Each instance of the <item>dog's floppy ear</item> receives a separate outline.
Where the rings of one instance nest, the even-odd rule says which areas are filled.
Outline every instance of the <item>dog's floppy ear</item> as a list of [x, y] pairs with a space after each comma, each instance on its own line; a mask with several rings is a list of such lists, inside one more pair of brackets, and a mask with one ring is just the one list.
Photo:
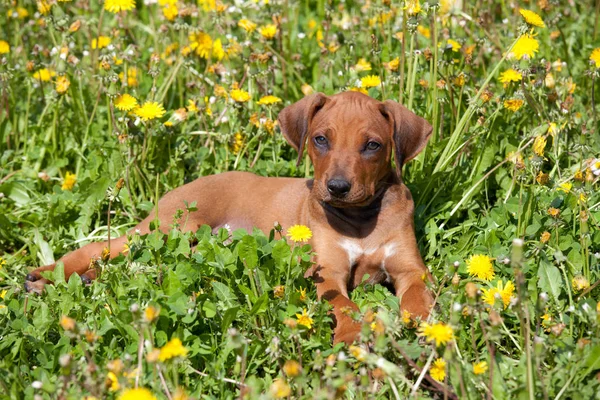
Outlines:
[[325, 104], [328, 98], [323, 93], [316, 93], [305, 97], [299, 101], [285, 108], [279, 113], [278, 118], [280, 128], [285, 138], [298, 152], [297, 166], [301, 161], [308, 131], [311, 122], [314, 116]]
[[394, 151], [396, 162], [396, 170], [400, 178], [403, 164], [416, 157], [425, 146], [431, 135], [433, 128], [426, 120], [418, 116], [399, 103], [391, 100], [387, 100], [380, 105], [380, 110], [392, 126]]

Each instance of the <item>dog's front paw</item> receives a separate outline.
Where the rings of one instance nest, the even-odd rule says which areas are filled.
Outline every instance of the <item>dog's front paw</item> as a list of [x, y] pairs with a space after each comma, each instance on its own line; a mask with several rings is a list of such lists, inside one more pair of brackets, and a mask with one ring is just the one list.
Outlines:
[[29, 293], [34, 293], [41, 294], [43, 293], [45, 284], [49, 282], [45, 279], [38, 279], [34, 281], [29, 280], [29, 275], [24, 285], [25, 286], [25, 290]]
[[359, 340], [362, 327], [361, 324], [350, 319], [346, 319], [341, 323], [339, 323], [336, 327], [334, 331], [334, 345], [338, 343], [344, 343], [350, 345], [355, 342]]

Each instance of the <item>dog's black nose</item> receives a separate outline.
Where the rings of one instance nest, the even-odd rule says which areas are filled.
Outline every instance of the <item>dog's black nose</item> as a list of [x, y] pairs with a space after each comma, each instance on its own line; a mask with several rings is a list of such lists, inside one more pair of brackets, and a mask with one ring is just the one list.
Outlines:
[[330, 194], [336, 197], [343, 197], [348, 194], [351, 188], [351, 183], [343, 179], [332, 179], [327, 182], [327, 187]]

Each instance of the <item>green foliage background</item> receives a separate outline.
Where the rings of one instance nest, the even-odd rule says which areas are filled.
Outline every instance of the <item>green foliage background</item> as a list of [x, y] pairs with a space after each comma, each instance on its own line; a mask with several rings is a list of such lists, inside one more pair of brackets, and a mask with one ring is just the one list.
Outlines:
[[[598, 398], [600, 359], [598, 291], [600, 247], [597, 159], [600, 151], [596, 110], [598, 67], [589, 57], [599, 44], [597, 2], [540, 1], [511, 3], [502, 1], [424, 2], [416, 15], [403, 2], [271, 1], [176, 2], [178, 16], [170, 22], [163, 13], [166, 4], [136, 4], [135, 9], [116, 14], [103, 10], [103, 3], [80, 0], [41, 4], [18, 0], [0, 4], [0, 40], [10, 47], [0, 57], [0, 294], [0, 398], [116, 398], [137, 384], [150, 389], [157, 398], [168, 398], [180, 387], [190, 398], [282, 397], [289, 386], [293, 398], [406, 398], [412, 391], [425, 398]], [[313, 284], [301, 277], [310, 263], [310, 248], [286, 242], [280, 233], [211, 232], [207, 226], [194, 233], [182, 233], [176, 220], [170, 234], [130, 235], [130, 253], [109, 262], [98, 261], [103, 276], [87, 287], [74, 275], [66, 282], [60, 267], [53, 274], [54, 283], [39, 297], [22, 291], [27, 272], [91, 241], [106, 240], [110, 223], [112, 238], [125, 233], [150, 212], [162, 194], [198, 177], [230, 170], [245, 170], [268, 176], [311, 176], [310, 163], [295, 167], [296, 154], [271, 125], [279, 110], [312, 90], [330, 94], [359, 87], [361, 77], [378, 75], [383, 83], [367, 91], [373, 98], [398, 100], [434, 124], [434, 136], [425, 151], [404, 170], [416, 202], [416, 229], [422, 254], [434, 277], [437, 306], [430, 319], [452, 325], [456, 342], [438, 349], [418, 338], [414, 324], [403, 321], [396, 298], [381, 286], [362, 285], [351, 295], [367, 315], [362, 338], [368, 349], [332, 347], [328, 304], [317, 301]], [[509, 51], [519, 35], [532, 31], [518, 12], [520, 7], [538, 12], [547, 26], [533, 30], [540, 49], [532, 58], [512, 59]], [[145, 122], [115, 107], [116, 98], [124, 93], [165, 106], [164, 117]], [[485, 304], [480, 295], [468, 297], [467, 283], [489, 291], [499, 280], [515, 282], [517, 289], [509, 306]], [[465, 262], [476, 253], [494, 258], [495, 280], [486, 283], [468, 275]], [[147, 356], [177, 336], [189, 351], [186, 357], [164, 362], [148, 361]], [[438, 357], [446, 360], [446, 379], [437, 385], [420, 372]], [[198, 55], [189, 36], [202, 31], [213, 40], [205, 57]], [[520, 71], [523, 80], [502, 85], [499, 74], [510, 68]], [[298, 377], [283, 373], [285, 361], [295, 360], [303, 367]], [[311, 329], [293, 324], [304, 308], [314, 321]], [[229, 95], [236, 85], [250, 94], [249, 102], [236, 102]], [[259, 33], [264, 24], [276, 24], [278, 33], [269, 40]], [[101, 35], [111, 38], [110, 46], [93, 50], [91, 41]], [[158, 319], [149, 323], [143, 316], [149, 305], [161, 310]], [[268, 93], [284, 100], [268, 107], [257, 102]], [[508, 99], [522, 100], [523, 106], [514, 113], [503, 105]], [[57, 78], [64, 75], [71, 84], [64, 93], [57, 92]], [[237, 24], [245, 18], [259, 25], [250, 33]], [[473, 362], [488, 363], [486, 374], [474, 375]], [[71, 190], [63, 186], [68, 171], [78, 180]], [[76, 328], [65, 331], [61, 316], [75, 319]], [[56, 74], [45, 82], [37, 78], [43, 67]], [[114, 187], [122, 177], [126, 185], [116, 196]], [[371, 64], [369, 71], [360, 71], [360, 58]], [[275, 286], [285, 286], [283, 296], [276, 296]], [[121, 360], [124, 368], [116, 370], [114, 360]]]

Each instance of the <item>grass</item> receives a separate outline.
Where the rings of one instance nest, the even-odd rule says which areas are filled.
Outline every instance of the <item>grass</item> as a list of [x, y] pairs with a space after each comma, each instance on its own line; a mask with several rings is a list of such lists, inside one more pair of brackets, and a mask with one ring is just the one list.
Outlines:
[[[529, 25], [512, 3], [502, 1], [429, 4], [373, 2], [210, 1], [145, 4], [115, 14], [103, 9], [103, 3], [73, 0], [58, 3], [17, 1], [0, 5], [0, 298], [0, 398], [356, 398], [591, 399], [600, 393], [599, 218], [599, 129], [596, 112], [600, 61], [597, 6], [541, 1], [522, 5], [542, 16], [545, 27]], [[179, 213], [169, 234], [129, 235], [129, 253], [110, 261], [94, 260], [101, 277], [88, 287], [75, 276], [66, 281], [60, 267], [51, 275], [55, 283], [41, 297], [23, 292], [25, 274], [89, 242], [120, 236], [155, 209], [156, 200], [168, 191], [198, 177], [230, 170], [245, 170], [268, 176], [311, 176], [308, 160], [296, 168], [296, 155], [275, 128], [276, 113], [309, 92], [330, 93], [364, 89], [373, 98], [399, 100], [434, 125], [433, 137], [425, 151], [403, 171], [416, 201], [415, 224], [421, 252], [432, 273], [436, 307], [428, 322], [452, 329], [454, 339], [442, 344], [424, 338], [416, 324], [400, 313], [397, 299], [384, 287], [364, 284], [352, 293], [364, 323], [359, 345], [333, 347], [328, 303], [317, 301], [313, 283], [302, 276], [312, 260], [310, 247], [285, 238], [285, 232], [220, 232], [213, 236], [207, 226], [194, 233], [180, 232], [194, 203]], [[164, 115], [143, 121], [139, 110], [121, 110], [123, 94], [165, 109]], [[540, 49], [520, 58], [519, 39], [531, 33]], [[365, 89], [358, 83], [369, 74], [379, 77], [382, 84]], [[509, 68], [522, 77], [506, 84], [500, 81]], [[488, 268], [495, 273], [491, 280], [480, 279], [474, 272]], [[259, 99], [271, 94], [282, 100], [268, 105]]]

